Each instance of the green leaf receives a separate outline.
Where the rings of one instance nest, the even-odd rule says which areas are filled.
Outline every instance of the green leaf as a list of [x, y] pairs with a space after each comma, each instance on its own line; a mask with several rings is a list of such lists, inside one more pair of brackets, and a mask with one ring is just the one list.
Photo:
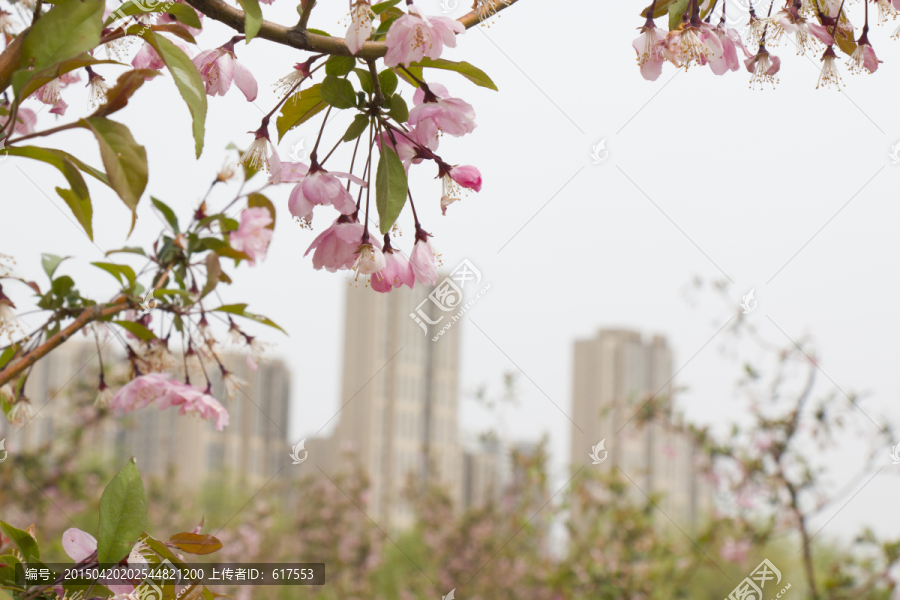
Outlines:
[[382, 234], [388, 233], [402, 210], [407, 198], [408, 186], [406, 171], [401, 161], [395, 152], [386, 146], [383, 146], [376, 173], [376, 205], [378, 210], [380, 230]]
[[465, 61], [459, 62], [451, 61], [443, 59], [432, 59], [425, 57], [421, 61], [411, 64], [411, 67], [432, 68], [453, 71], [459, 73], [472, 82], [479, 86], [498, 91], [497, 86], [485, 72]]
[[348, 75], [354, 68], [356, 64], [356, 59], [351, 56], [344, 56], [334, 55], [327, 60], [325, 68], [327, 75], [331, 75], [341, 77]]
[[674, 0], [669, 6], [668, 14], [669, 16], [669, 30], [671, 31], [677, 29], [681, 22], [683, 14], [689, 6], [690, 0]]
[[143, 341], [149, 341], [157, 338], [157, 336], [150, 330], [142, 324], [134, 321], [116, 320], [112, 322], [122, 327]]
[[63, 0], [54, 6], [30, 27], [22, 47], [22, 64], [39, 70], [75, 57], [94, 48], [99, 45], [103, 26], [102, 20], [105, 4], [104, 0]]
[[321, 99], [326, 103], [338, 109], [346, 109], [356, 107], [356, 99], [355, 92], [351, 83], [346, 79], [330, 75], [326, 75], [321, 87], [320, 92]]
[[266, 228], [273, 230], [275, 227], [276, 213], [274, 205], [266, 196], [258, 193], [251, 193], [248, 198], [248, 207], [260, 207], [265, 208], [269, 211], [272, 221]]
[[399, 94], [395, 94], [391, 97], [390, 104], [389, 116], [397, 122], [400, 123], [405, 123], [409, 118], [409, 112], [408, 107], [404, 99]]
[[130, 253], [137, 254], [142, 256], [146, 256], [145, 251], [140, 247], [123, 247], [123, 248], [107, 251], [104, 255], [108, 256], [115, 253]]
[[373, 5], [371, 8], [373, 13], [379, 15], [387, 9], [397, 4], [402, 0], [385, 0]]
[[92, 131], [98, 143], [102, 160], [111, 186], [132, 212], [133, 222], [136, 217], [136, 208], [146, 186], [148, 178], [147, 156], [144, 147], [137, 144], [126, 126], [120, 123], [101, 117], [89, 117], [79, 122], [85, 127]]
[[320, 96], [321, 84], [316, 84], [292, 96], [284, 105], [276, 123], [280, 142], [287, 131], [305, 122], [324, 109], [326, 105]]
[[387, 69], [378, 74], [380, 86], [385, 97], [389, 99], [396, 90], [398, 85], [398, 77], [391, 69]]
[[5, 536], [11, 539], [20, 551], [25, 559], [25, 563], [40, 559], [40, 552], [36, 540], [27, 532], [16, 528], [4, 522], [0, 521], [0, 528]]
[[[653, 17], [657, 18], [661, 17], [667, 13], [671, 4], [678, 0], [657, 0], [654, 4], [654, 10]], [[647, 18], [647, 13], [650, 8], [649, 5], [641, 11], [639, 16], [643, 18]]]
[[246, 43], [249, 43], [256, 36], [260, 29], [263, 19], [262, 11], [257, 0], [237, 0], [245, 12], [245, 29]]
[[176, 235], [180, 233], [179, 223], [177, 217], [172, 209], [165, 203], [151, 196], [151, 201], [155, 208], [161, 213]]
[[33, 146], [23, 146], [21, 147], [11, 147], [0, 150], [0, 156], [5, 155], [19, 156], [41, 161], [56, 167], [64, 176], [70, 185], [71, 189], [55, 188], [70, 208], [90, 239], [93, 240], [92, 223], [92, 212], [91, 201], [88, 188], [76, 165], [67, 158], [69, 155], [61, 151]]
[[156, 5], [149, 5], [145, 0], [127, 0], [108, 16], [104, 23], [107, 26], [118, 20], [130, 16], [148, 13], [165, 13], [170, 15], [180, 22], [190, 27], [200, 29], [202, 25], [195, 11], [187, 5], [174, 2], [161, 2]]
[[53, 276], [59, 265], [65, 260], [72, 257], [70, 256], [62, 257], [51, 254], [41, 254], [42, 266], [51, 281], [53, 280]]
[[175, 534], [168, 539], [166, 543], [190, 554], [201, 555], [209, 554], [215, 552], [223, 547], [222, 543], [218, 539], [211, 535], [205, 534], [198, 534], [185, 532]]
[[[100, 117], [104, 117], [114, 113], [122, 109], [127, 105], [130, 98], [145, 82], [159, 75], [159, 72], [151, 69], [140, 69], [128, 71], [119, 76], [115, 85], [108, 90], [104, 104], [99, 107], [91, 116]], [[185, 6], [183, 5], [177, 4], [177, 6]]]
[[66, 202], [76, 219], [88, 235], [89, 239], [93, 240], [92, 219], [92, 206], [90, 196], [81, 196], [73, 190], [57, 187], [55, 189], [60, 197]]
[[327, 37], [332, 37], [329, 33], [319, 29], [309, 28], [307, 30], [308, 32]]
[[205, 258], [207, 279], [201, 291], [200, 298], [201, 299], [205, 297], [215, 289], [220, 279], [222, 272], [218, 255], [214, 252], [209, 252]]
[[133, 286], [135, 282], [136, 276], [133, 269], [127, 265], [113, 263], [99, 262], [93, 262], [91, 264], [113, 275], [118, 280], [120, 284], [123, 283], [122, 279], [123, 275], [128, 282], [129, 286]]
[[366, 93], [371, 94], [374, 92], [374, 87], [372, 81], [371, 76], [369, 72], [363, 69], [355, 68], [353, 71], [358, 77], [362, 88]]
[[247, 303], [238, 304], [223, 305], [212, 310], [227, 313], [245, 317], [277, 329], [285, 333], [286, 334], [285, 330], [265, 316], [252, 313], [246, 311]]
[[[164, 23], [166, 24], [150, 25], [150, 30], [156, 32], [170, 33], [193, 45], [198, 44], [193, 36], [183, 25], [176, 23]], [[129, 35], [141, 35], [146, 26], [142, 25], [131, 25], [127, 31]]]
[[97, 559], [100, 564], [114, 564], [125, 558], [141, 535], [146, 524], [146, 501], [143, 484], [133, 456], [128, 463], [113, 479], [103, 492], [100, 504], [100, 520], [97, 553]]
[[172, 42], [151, 30], [145, 30], [142, 36], [146, 41], [152, 45], [168, 68], [182, 97], [187, 104], [193, 119], [192, 128], [195, 144], [195, 154], [199, 158], [203, 149], [207, 103], [205, 86], [197, 69], [189, 57]]
[[369, 124], [369, 118], [367, 115], [359, 114], [355, 116], [353, 121], [342, 138], [344, 142], [349, 142], [356, 139], [365, 131]]

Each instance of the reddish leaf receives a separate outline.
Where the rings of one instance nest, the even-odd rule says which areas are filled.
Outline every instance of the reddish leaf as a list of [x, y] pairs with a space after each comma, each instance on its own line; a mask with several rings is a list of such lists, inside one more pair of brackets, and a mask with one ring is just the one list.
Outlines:
[[172, 535], [166, 543], [168, 546], [174, 546], [187, 553], [199, 555], [203, 555], [212, 553], [222, 548], [222, 543], [216, 538], [207, 534], [199, 534], [185, 532]]

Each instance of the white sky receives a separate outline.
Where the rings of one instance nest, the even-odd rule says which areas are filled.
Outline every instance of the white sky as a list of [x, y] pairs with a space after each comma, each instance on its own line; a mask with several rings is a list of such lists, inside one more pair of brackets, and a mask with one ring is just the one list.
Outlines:
[[[893, 199], [900, 173], [887, 154], [900, 137], [891, 84], [900, 74], [898, 42], [888, 39], [895, 26], [874, 27], [870, 38], [884, 61], [876, 75], [851, 76], [841, 63], [847, 93], [815, 89], [819, 62], [796, 55], [792, 44], [772, 50], [784, 60], [777, 90], [750, 91], [745, 70], [719, 78], [703, 67], [678, 73], [670, 64], [655, 84], [640, 78], [631, 43], [641, 22], [639, 2], [572, 1], [556, 14], [537, 0], [522, 0], [485, 28], [470, 29], [444, 57], [471, 62], [489, 72], [501, 92], [479, 89], [456, 74], [437, 72], [431, 77], [476, 106], [478, 129], [466, 139], [443, 138], [440, 152], [449, 162], [478, 165], [484, 176], [484, 189], [439, 214], [439, 187], [429, 166], [412, 181], [421, 217], [448, 267], [469, 258], [493, 287], [468, 314], [490, 339], [469, 324], [463, 325], [462, 389], [489, 382], [497, 389], [501, 373], [517, 365], [523, 372], [520, 407], [506, 415], [513, 436], [532, 440], [548, 432], [559, 482], [564, 482], [570, 422], [545, 396], [570, 413], [572, 343], [601, 327], [622, 326], [667, 335], [679, 370], [732, 314], [713, 298], [693, 308], [683, 298], [684, 287], [696, 276], [709, 280], [731, 277], [734, 302], [753, 287], [760, 307], [750, 316], [770, 341], [787, 342], [772, 321], [792, 337], [815, 336], [824, 373], [845, 391], [867, 392], [866, 413], [890, 415], [897, 426], [898, 368], [897, 271], [890, 266], [900, 247], [895, 231], [900, 212]], [[255, 268], [228, 269], [236, 283], [221, 290], [226, 302], [244, 302], [284, 326], [290, 337], [263, 331], [295, 373], [290, 437], [295, 441], [316, 432], [339, 407], [344, 276], [315, 271], [302, 255], [317, 232], [302, 230], [288, 219], [286, 185], [271, 194], [280, 216], [267, 261]], [[263, 114], [277, 101], [270, 84], [308, 55], [259, 40], [236, 50], [261, 83], [258, 100], [249, 105], [237, 89], [210, 100], [205, 151], [195, 162], [187, 111], [168, 75], [155, 79], [117, 116], [149, 150], [151, 180], [130, 245], [150, 241], [161, 226], [150, 207], [149, 193], [169, 203], [186, 222], [224, 158], [229, 141], [246, 147]], [[0, 252], [16, 255], [20, 273], [44, 283], [39, 257], [42, 252], [78, 256], [62, 268], [98, 299], [114, 291], [112, 278], [87, 264], [103, 257], [75, 225], [53, 187], [64, 183], [57, 171], [31, 161], [12, 158], [0, 164]], [[690, 419], [721, 426], [738, 412], [731, 386], [740, 373], [719, 355], [718, 338], [692, 359], [675, 381], [686, 388], [677, 401]], [[900, 489], [885, 448], [885, 469], [831, 521], [821, 535], [838, 535], [866, 522], [884, 533], [900, 534], [900, 522], [890, 501]], [[125, 246], [129, 214], [115, 195], [92, 182], [96, 245], [104, 250]], [[850, 478], [861, 456], [862, 432], [822, 457], [836, 483]], [[85, 131], [55, 135], [50, 142], [100, 166], [95, 142]], [[310, 25], [340, 35], [345, 29], [343, 2], [317, 8]], [[302, 138], [308, 151], [321, 121], [317, 118], [286, 135], [282, 157]], [[462, 399], [461, 430], [474, 433], [488, 426], [487, 416]], [[263, 11], [268, 20], [295, 23], [293, 2], [277, 0]], [[233, 33], [207, 19], [201, 48], [223, 44]], [[74, 116], [87, 100], [78, 84], [64, 93]], [[589, 156], [592, 146], [605, 139], [610, 158], [597, 166]], [[409, 251], [413, 231], [408, 210], [401, 217], [403, 250]], [[27, 290], [11, 284], [4, 289], [20, 306], [28, 305]], [[348, 164], [349, 146], [330, 159], [330, 168]], [[331, 144], [351, 117], [343, 114], [333, 125]], [[52, 126], [53, 117], [43, 111], [40, 126]], [[213, 206], [221, 206], [230, 198], [213, 195]], [[116, 70], [98, 70], [112, 82]]]

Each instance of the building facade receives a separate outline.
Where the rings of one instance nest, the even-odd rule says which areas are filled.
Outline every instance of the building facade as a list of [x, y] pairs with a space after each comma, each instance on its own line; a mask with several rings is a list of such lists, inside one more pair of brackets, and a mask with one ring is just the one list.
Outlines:
[[[663, 497], [658, 506], [676, 523], [682, 525], [695, 524], [709, 505], [709, 493], [698, 473], [695, 460], [697, 451], [690, 437], [677, 431], [678, 417], [670, 411], [673, 389], [672, 352], [661, 335], [646, 340], [636, 331], [604, 328], [592, 339], [576, 341], [574, 350], [571, 461], [574, 467], [619, 469], [639, 487], [635, 497], [643, 500], [643, 494], [661, 493]], [[593, 454], [599, 458], [607, 457], [596, 466], [591, 450], [602, 441], [604, 446]], [[656, 410], [654, 419], [644, 422], [641, 417], [651, 410]]]

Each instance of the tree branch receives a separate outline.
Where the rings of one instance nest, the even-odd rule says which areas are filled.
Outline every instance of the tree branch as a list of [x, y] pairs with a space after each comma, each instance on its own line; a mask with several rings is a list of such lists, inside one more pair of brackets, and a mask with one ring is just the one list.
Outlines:
[[74, 334], [92, 322], [114, 315], [130, 307], [125, 302], [108, 306], [98, 305], [86, 309], [68, 326], [50, 338], [45, 342], [24, 356], [13, 364], [0, 371], [0, 386], [4, 385], [70, 338]]
[[[309, 32], [299, 27], [289, 27], [263, 20], [258, 36], [270, 41], [302, 50], [332, 55], [353, 56], [347, 47], [343, 38], [325, 36]], [[226, 25], [241, 33], [244, 33], [245, 16], [243, 11], [229, 5], [222, 0], [184, 0], [191, 6], [205, 15]], [[355, 56], [366, 61], [383, 57], [387, 51], [385, 42], [366, 42]], [[484, 20], [473, 10], [457, 20], [468, 29]], [[513, 4], [519, 0], [509, 0], [509, 4], [500, 3], [495, 12], [487, 16], [487, 18]]]
[[15, 71], [19, 69], [21, 62], [22, 47], [24, 44], [25, 38], [30, 28], [27, 28], [16, 36], [9, 44], [0, 55], [0, 92], [4, 91], [10, 84], [12, 75]]

